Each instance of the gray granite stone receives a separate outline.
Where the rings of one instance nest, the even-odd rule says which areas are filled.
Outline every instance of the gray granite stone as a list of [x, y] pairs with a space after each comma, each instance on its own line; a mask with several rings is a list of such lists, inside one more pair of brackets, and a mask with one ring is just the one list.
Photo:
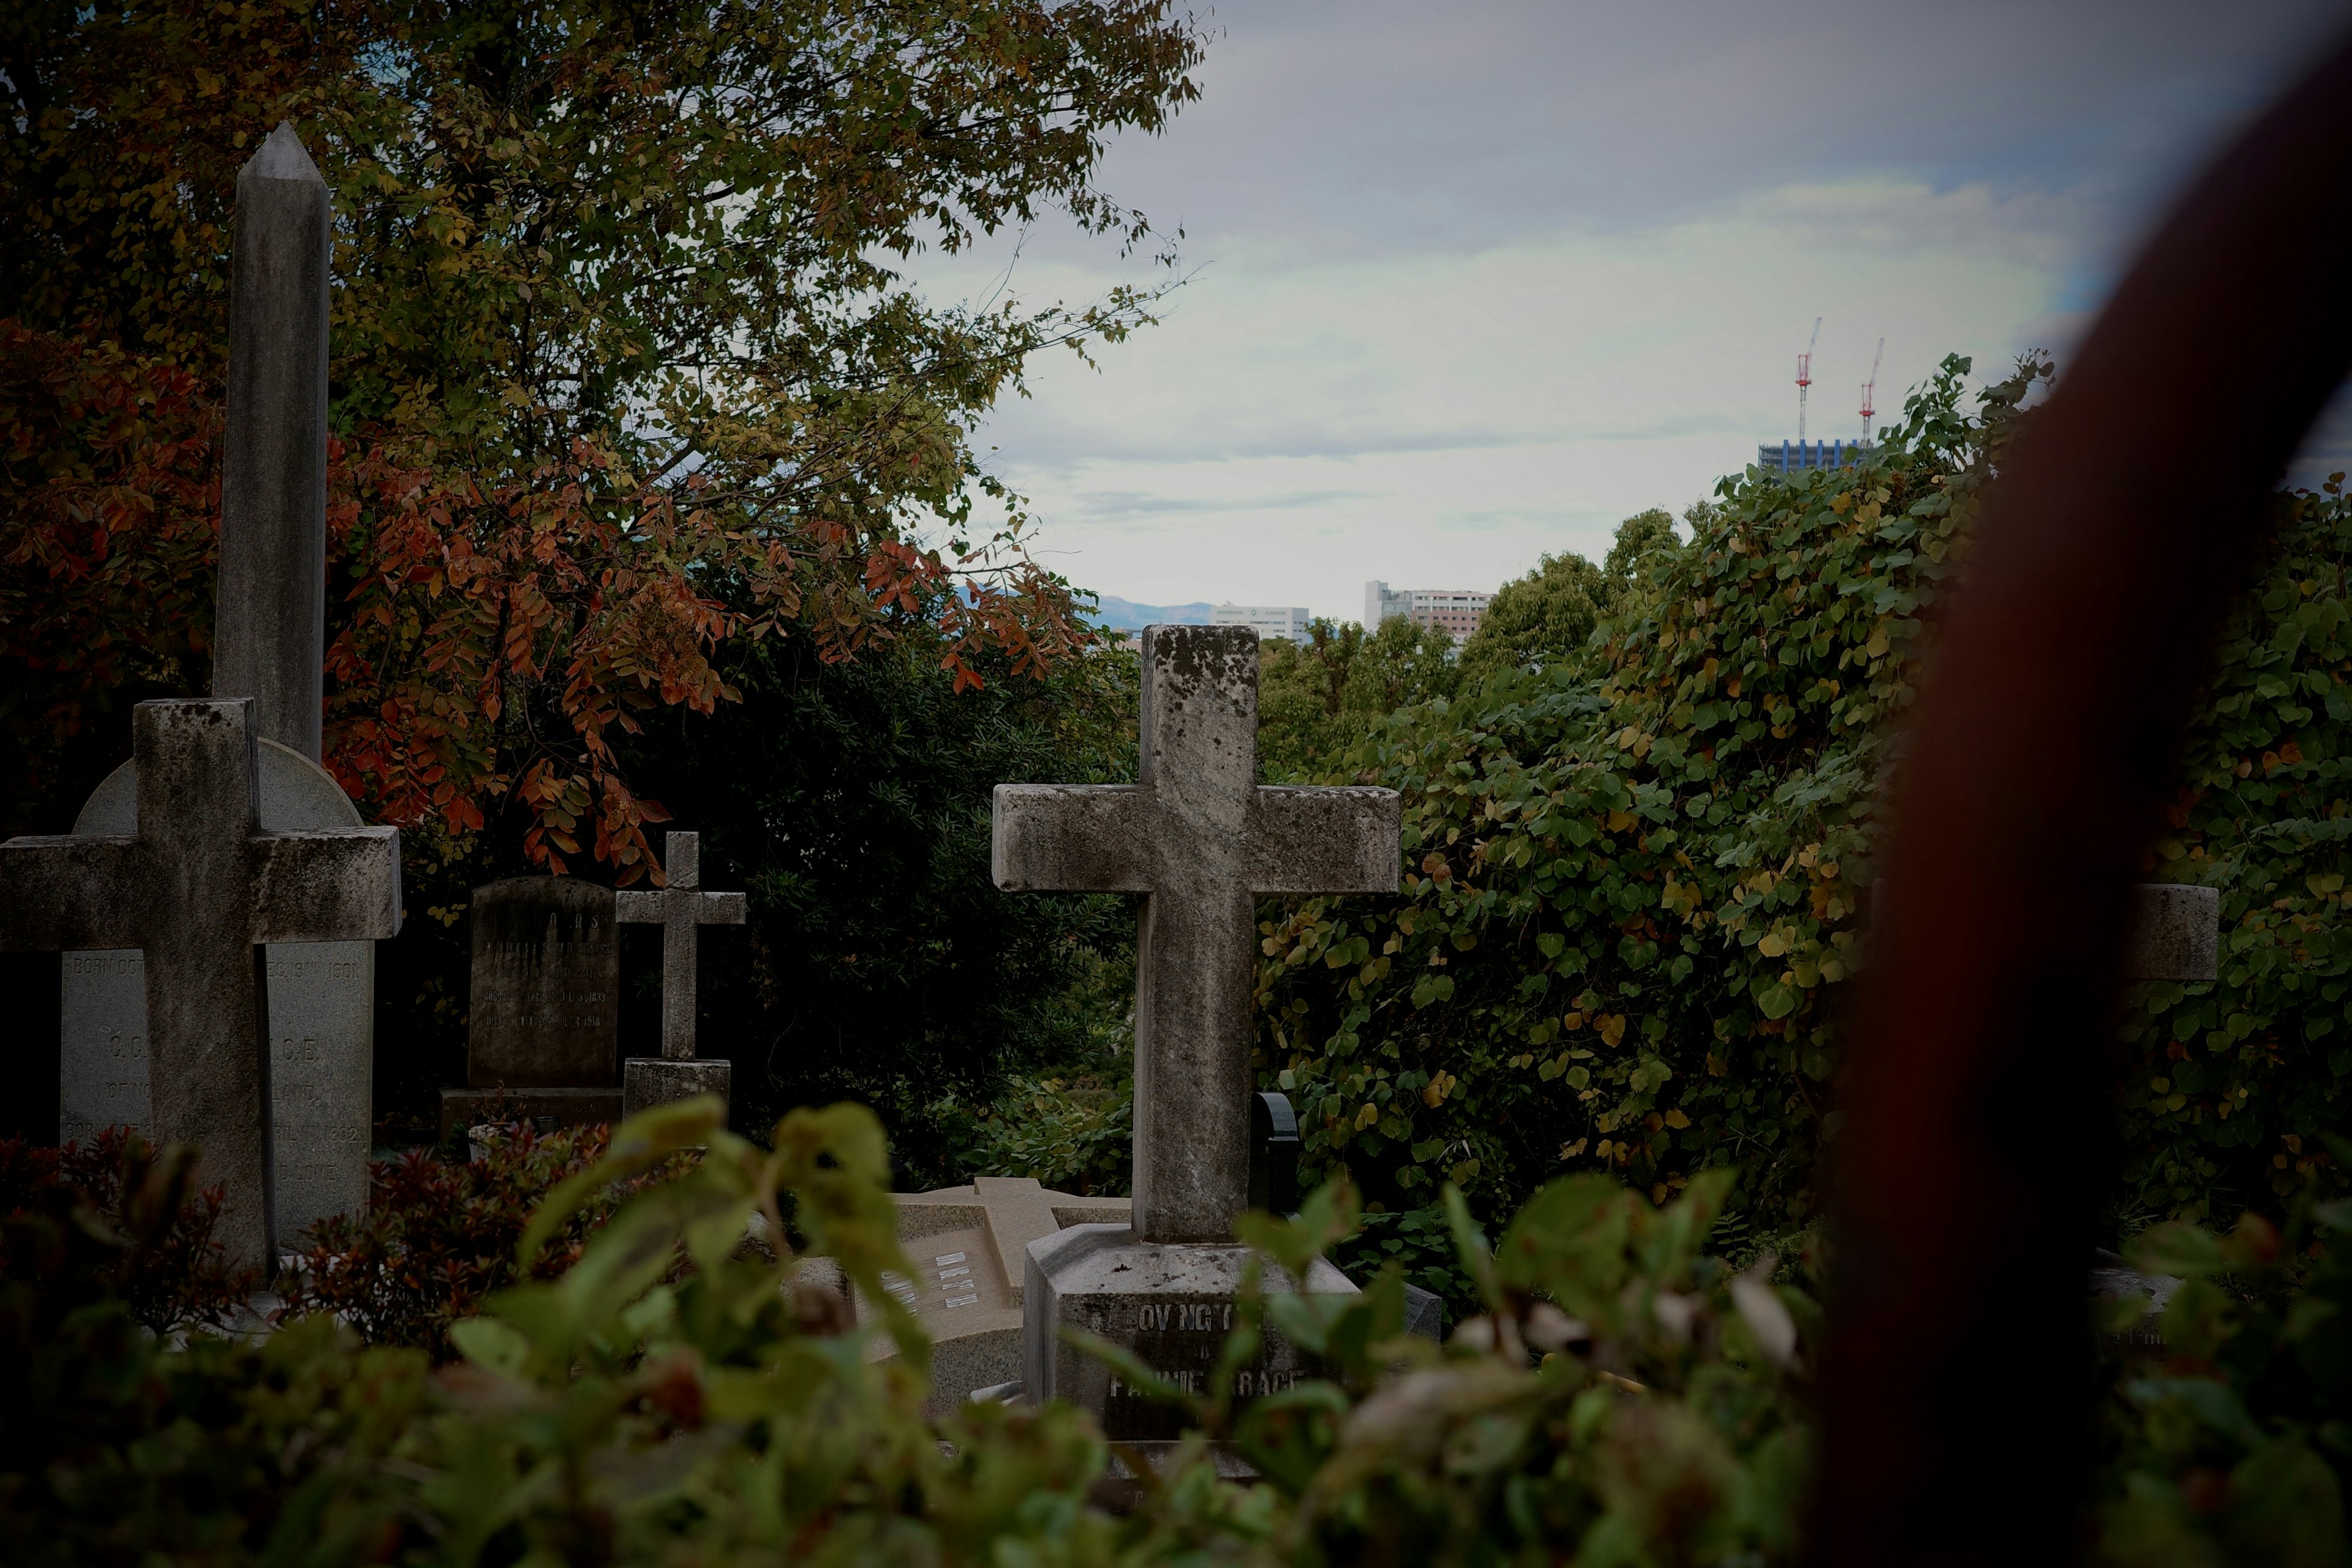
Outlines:
[[[2221, 903], [2219, 889], [2188, 884], [2137, 884], [2133, 889], [2133, 926], [2125, 949], [2122, 973], [2127, 980], [2211, 981], [2218, 977]], [[1885, 894], [1883, 878], [1869, 883], [1866, 917], [1882, 904]]]
[[628, 1058], [625, 1064], [623, 1092], [623, 1115], [627, 1118], [650, 1108], [706, 1094], [716, 1095], [724, 1102], [730, 1100], [731, 1089], [731, 1063], [726, 1060], [656, 1058]]
[[1443, 1298], [1435, 1293], [1408, 1283], [1403, 1289], [1406, 1300], [1405, 1326], [1407, 1334], [1440, 1341], [1444, 1337], [1444, 1305]]
[[[1235, 1317], [1234, 1299], [1252, 1250], [1236, 1245], [1145, 1243], [1124, 1225], [1080, 1225], [1032, 1243], [1027, 1252], [1023, 1373], [1024, 1391], [1033, 1403], [1059, 1398], [1094, 1412], [1112, 1441], [1169, 1441], [1181, 1436], [1185, 1420], [1180, 1409], [1138, 1394], [1099, 1362], [1063, 1341], [1059, 1329], [1076, 1327], [1126, 1347], [1166, 1380], [1203, 1394]], [[1318, 1374], [1315, 1363], [1268, 1326], [1260, 1355], [1236, 1375], [1235, 1397], [1244, 1404]], [[1353, 1297], [1359, 1290], [1337, 1268], [1318, 1258], [1310, 1269], [1304, 1289], [1319, 1296]], [[1268, 1290], [1294, 1290], [1299, 1284], [1267, 1264], [1264, 1280]]]
[[[276, 1237], [282, 1249], [321, 1217], [357, 1212], [366, 1202], [372, 1129], [373, 944], [362, 942], [268, 944], [267, 951]], [[64, 953], [61, 994], [60, 1138], [85, 1142], [106, 1126], [122, 1124], [152, 1131], [143, 959], [137, 949]], [[361, 827], [360, 815], [324, 769], [277, 742], [263, 739], [257, 748], [260, 826], [268, 832]], [[77, 836], [135, 836], [139, 830], [137, 764], [127, 762], [95, 790], [73, 826]]]
[[[916, 1268], [916, 1278], [893, 1282], [893, 1292], [917, 1313], [932, 1340], [930, 1414], [942, 1414], [982, 1389], [1021, 1379], [1023, 1310], [1028, 1245], [1073, 1225], [1110, 1222], [1125, 1226], [1131, 1207], [1125, 1197], [1088, 1197], [1045, 1189], [1033, 1178], [982, 1177], [970, 1184], [919, 1194], [896, 1194], [900, 1245]], [[877, 1360], [896, 1354], [886, 1337], [872, 1345]], [[860, 1319], [874, 1317], [873, 1303], [857, 1301]]]
[[468, 1030], [467, 1087], [475, 1089], [608, 1089], [616, 1086], [618, 964], [614, 892], [572, 878], [530, 877], [501, 880], [473, 890], [468, 909], [473, 947]]
[[623, 890], [616, 895], [616, 917], [621, 922], [659, 924], [664, 930], [662, 1057], [674, 1061], [696, 1058], [698, 926], [709, 924], [742, 924], [746, 917], [746, 898], [742, 892], [707, 892], [700, 889], [698, 833], [672, 831], [664, 845], [666, 887], [652, 890]]
[[18, 837], [0, 846], [0, 950], [141, 950], [143, 954], [152, 1132], [201, 1149], [200, 1180], [223, 1183], [228, 1195], [220, 1235], [232, 1263], [266, 1272], [273, 1266], [275, 1229], [267, 966], [253, 950], [272, 942], [366, 941], [395, 934], [400, 916], [397, 831], [387, 827], [266, 833], [259, 825], [257, 743], [252, 700], [142, 702], [133, 712], [138, 831], [132, 835]]
[[223, 523], [215, 631], [215, 696], [256, 700], [259, 732], [316, 763], [321, 757], [331, 219], [328, 189], [290, 124], [280, 123], [240, 172], [236, 185], [222, 488]]
[[2143, 884], [2135, 887], [2134, 932], [2126, 952], [2126, 973], [2132, 978], [2184, 981], [2211, 981], [2218, 977], [2221, 900], [2219, 889], [2196, 885]]
[[1247, 1204], [1255, 895], [1395, 891], [1399, 885], [1401, 802], [1388, 789], [1266, 787], [1256, 784], [1257, 637], [1246, 626], [1148, 626], [1142, 636], [1141, 763], [1136, 786], [999, 785], [993, 798], [993, 877], [1004, 890], [1124, 891], [1146, 894], [1139, 939], [1136, 1020], [1135, 1229], [1143, 1241], [1223, 1242]]

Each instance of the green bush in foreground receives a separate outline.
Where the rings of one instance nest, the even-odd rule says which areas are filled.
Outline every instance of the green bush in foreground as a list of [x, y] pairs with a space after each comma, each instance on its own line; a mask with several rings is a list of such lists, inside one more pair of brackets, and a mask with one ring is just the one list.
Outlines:
[[[0, 1526], [17, 1563], [408, 1564], [828, 1563], [1023, 1565], [1183, 1562], [1767, 1564], [1794, 1560], [1813, 1441], [1808, 1401], [1819, 1318], [1807, 1291], [1772, 1280], [1769, 1259], [1738, 1273], [1703, 1251], [1732, 1177], [1709, 1170], [1664, 1206], [1593, 1173], [1547, 1184], [1489, 1248], [1456, 1191], [1444, 1196], [1452, 1240], [1484, 1307], [1444, 1346], [1402, 1336], [1402, 1283], [1393, 1269], [1343, 1303], [1245, 1289], [1240, 1324], [1205, 1397], [1168, 1389], [1200, 1431], [1168, 1469], [1123, 1495], [1103, 1486], [1112, 1452], [1082, 1412], [977, 1405], [927, 1422], [922, 1329], [879, 1285], [883, 1270], [900, 1268], [881, 1128], [862, 1107], [793, 1111], [765, 1151], [720, 1131], [715, 1101], [642, 1115], [546, 1196], [515, 1244], [514, 1284], [446, 1331], [463, 1359], [436, 1372], [418, 1348], [361, 1345], [329, 1316], [302, 1318], [258, 1345], [199, 1335], [181, 1349], [142, 1331], [109, 1280], [184, 1216], [134, 1205], [68, 1273], [2, 1280], [20, 1330], [5, 1343], [11, 1403], [0, 1469]], [[2256, 1216], [2226, 1242], [2183, 1225], [2149, 1233], [2137, 1258], [2192, 1274], [2165, 1316], [2181, 1354], [2159, 1374], [2125, 1383], [2105, 1407], [2109, 1463], [2090, 1515], [2108, 1563], [2341, 1563], [2352, 1365], [2342, 1328], [2352, 1284], [2328, 1240], [2352, 1215], [2342, 1204], [2299, 1212], [2284, 1237]], [[1265, 1260], [1296, 1270], [1354, 1229], [1354, 1194], [1338, 1184], [1315, 1194], [1297, 1219], [1245, 1222]], [[1328, 1378], [1244, 1405], [1230, 1380], [1270, 1325], [1324, 1358]], [[831, 1257], [883, 1311], [857, 1328], [831, 1291], [797, 1282], [789, 1249], [745, 1243], [747, 1229]], [[616, 1184], [639, 1184], [556, 1278], [537, 1278], [540, 1262]], [[1220, 1480], [1206, 1458], [1210, 1438], [1234, 1443], [1261, 1479]], [[904, 1354], [876, 1362], [867, 1347], [887, 1336]]]

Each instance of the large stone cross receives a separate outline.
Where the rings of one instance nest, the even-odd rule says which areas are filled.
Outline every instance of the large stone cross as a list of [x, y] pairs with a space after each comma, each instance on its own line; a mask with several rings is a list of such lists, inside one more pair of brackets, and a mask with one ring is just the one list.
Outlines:
[[1390, 789], [1263, 786], [1256, 784], [1257, 636], [1246, 626], [1151, 626], [1143, 632], [1140, 782], [1131, 786], [998, 785], [993, 799], [993, 877], [1004, 890], [1118, 891], [1146, 894], [1138, 942], [1133, 1230], [1145, 1242], [1226, 1241], [1248, 1198], [1255, 895], [1396, 891], [1400, 882], [1401, 799]]
[[134, 836], [20, 837], [0, 845], [0, 950], [143, 949], [152, 1135], [201, 1148], [200, 1180], [223, 1183], [227, 1197], [220, 1234], [231, 1264], [268, 1273], [275, 1231], [267, 979], [261, 943], [373, 940], [395, 935], [401, 920], [397, 829], [379, 826], [266, 834], [259, 828], [256, 703], [250, 699], [141, 702], [133, 714], [139, 827]]
[[746, 918], [746, 896], [741, 892], [706, 892], [699, 889], [698, 833], [671, 832], [666, 838], [667, 886], [659, 890], [618, 892], [615, 916], [620, 922], [660, 924], [664, 929], [662, 1053], [667, 1060], [687, 1060], [696, 1058], [698, 925], [743, 923]]

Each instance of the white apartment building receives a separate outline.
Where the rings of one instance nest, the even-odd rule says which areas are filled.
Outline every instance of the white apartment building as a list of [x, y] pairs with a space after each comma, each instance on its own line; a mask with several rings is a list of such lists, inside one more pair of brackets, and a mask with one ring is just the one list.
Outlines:
[[1247, 626], [1256, 630], [1261, 639], [1280, 637], [1302, 643], [1307, 638], [1310, 610], [1303, 606], [1265, 606], [1221, 604], [1212, 609], [1212, 624], [1218, 626]]
[[1416, 626], [1444, 630], [1458, 642], [1466, 640], [1477, 628], [1494, 595], [1466, 590], [1390, 589], [1385, 582], [1374, 581], [1366, 583], [1364, 626], [1369, 633], [1389, 618], [1403, 616]]

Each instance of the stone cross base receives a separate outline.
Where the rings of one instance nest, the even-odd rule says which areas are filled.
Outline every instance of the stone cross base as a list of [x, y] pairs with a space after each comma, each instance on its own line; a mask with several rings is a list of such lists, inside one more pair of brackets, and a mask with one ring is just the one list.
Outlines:
[[[929, 1415], [940, 1415], [982, 1390], [1021, 1379], [1024, 1273], [1029, 1244], [1074, 1225], [1127, 1221], [1131, 1203], [1125, 1197], [1088, 1197], [1045, 1189], [1033, 1178], [982, 1177], [968, 1185], [897, 1195], [899, 1245], [916, 1268], [916, 1279], [890, 1281], [893, 1293], [918, 1314], [933, 1341]], [[896, 1352], [887, 1337], [877, 1337], [873, 1353], [884, 1359]], [[861, 1321], [874, 1317], [873, 1304], [860, 1300], [856, 1306]]]
[[[1030, 1245], [1026, 1263], [1023, 1370], [1024, 1393], [1035, 1403], [1056, 1397], [1093, 1411], [1113, 1442], [1166, 1442], [1181, 1436], [1185, 1420], [1180, 1409], [1137, 1395], [1119, 1383], [1107, 1366], [1060, 1341], [1061, 1326], [1080, 1328], [1126, 1347], [1165, 1378], [1203, 1394], [1235, 1317], [1234, 1297], [1252, 1250], [1233, 1243], [1145, 1243], [1124, 1225], [1096, 1224], [1074, 1226]], [[1317, 1366], [1268, 1326], [1260, 1357], [1238, 1374], [1237, 1402], [1245, 1403], [1318, 1374]], [[1359, 1289], [1327, 1260], [1317, 1259], [1304, 1286], [1316, 1296], [1355, 1296]], [[1268, 1290], [1296, 1290], [1297, 1284], [1269, 1264], [1264, 1274]]]
[[507, 1120], [531, 1121], [549, 1117], [559, 1126], [616, 1124], [623, 1119], [623, 1095], [621, 1089], [605, 1088], [534, 1088], [506, 1089], [461, 1088], [442, 1089], [439, 1119], [440, 1137], [445, 1144], [455, 1132], [485, 1122], [503, 1102]]
[[623, 1114], [631, 1117], [650, 1108], [706, 1094], [717, 1095], [722, 1102], [731, 1102], [731, 1061], [699, 1058], [626, 1058], [624, 1066]]

